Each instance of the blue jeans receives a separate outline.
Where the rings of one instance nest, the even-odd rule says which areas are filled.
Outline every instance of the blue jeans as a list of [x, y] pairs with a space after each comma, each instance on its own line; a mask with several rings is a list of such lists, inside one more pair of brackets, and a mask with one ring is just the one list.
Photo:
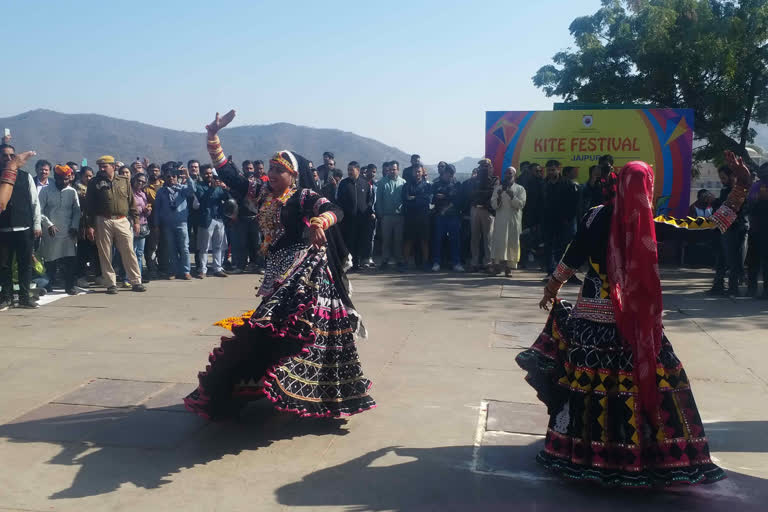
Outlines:
[[441, 253], [443, 237], [447, 234], [449, 238], [451, 260], [451, 264], [455, 266], [460, 263], [460, 223], [461, 219], [457, 216], [447, 216], [439, 215], [434, 218], [434, 225], [432, 247], [433, 264], [441, 264]]
[[187, 222], [174, 225], [163, 225], [164, 236], [166, 244], [168, 260], [168, 270], [169, 274], [182, 275], [190, 273], [189, 241], [188, 237]]
[[143, 279], [143, 261], [146, 238], [141, 238], [141, 239], [134, 237], [133, 244], [134, 251], [137, 259], [140, 274]]

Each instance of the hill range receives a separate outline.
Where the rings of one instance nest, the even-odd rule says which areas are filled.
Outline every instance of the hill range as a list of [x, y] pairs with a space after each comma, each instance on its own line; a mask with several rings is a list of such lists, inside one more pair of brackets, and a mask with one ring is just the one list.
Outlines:
[[[205, 162], [209, 160], [205, 149], [204, 134], [162, 128], [143, 123], [93, 114], [65, 114], [49, 110], [39, 109], [0, 119], [0, 128], [10, 128], [14, 146], [19, 150], [33, 148], [43, 158], [55, 163], [70, 161], [80, 162], [85, 157], [92, 165], [100, 155], [110, 154], [127, 164], [139, 157], [155, 162], [196, 159]], [[344, 168], [349, 161], [356, 160], [362, 164], [373, 163], [380, 167], [382, 162], [395, 159], [401, 163], [401, 168], [409, 165], [409, 154], [375, 140], [339, 130], [313, 128], [285, 123], [267, 125], [240, 126], [223, 130], [224, 149], [238, 164], [247, 159], [267, 159], [276, 149], [289, 148], [315, 162], [316, 166], [322, 164], [322, 153], [329, 150], [334, 152], [337, 166]], [[461, 174], [466, 171], [462, 168], [457, 170]]]

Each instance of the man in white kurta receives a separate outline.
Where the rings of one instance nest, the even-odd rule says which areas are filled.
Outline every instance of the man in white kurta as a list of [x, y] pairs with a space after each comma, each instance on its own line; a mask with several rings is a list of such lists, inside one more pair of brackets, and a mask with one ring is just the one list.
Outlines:
[[54, 186], [48, 186], [40, 190], [39, 197], [43, 235], [41, 254], [45, 261], [49, 280], [48, 291], [52, 291], [57, 270], [61, 269], [64, 274], [65, 289], [68, 294], [73, 295], [77, 293], [74, 284], [74, 275], [76, 263], [76, 247], [80, 217], [80, 209], [78, 197], [76, 190], [70, 186], [74, 174], [68, 166], [57, 166], [54, 171]]
[[496, 212], [492, 242], [492, 256], [497, 272], [504, 266], [505, 275], [510, 276], [512, 269], [516, 269], [520, 258], [520, 245], [519, 241], [522, 228], [522, 214], [526, 199], [526, 192], [523, 187], [515, 183], [515, 179], [517, 172], [514, 167], [508, 167], [506, 171], [501, 184], [496, 185], [491, 197], [491, 206]]

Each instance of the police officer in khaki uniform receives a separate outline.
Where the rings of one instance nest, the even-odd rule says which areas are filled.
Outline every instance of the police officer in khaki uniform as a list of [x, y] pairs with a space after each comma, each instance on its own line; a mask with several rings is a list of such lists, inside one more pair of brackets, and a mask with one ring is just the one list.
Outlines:
[[[117, 294], [116, 277], [112, 264], [112, 248], [114, 243], [120, 255], [133, 291], [142, 293], [146, 290], [142, 283], [137, 259], [133, 250], [133, 236], [138, 234], [139, 229], [138, 212], [134, 203], [134, 198], [128, 177], [116, 175], [116, 160], [111, 156], [102, 156], [96, 161], [100, 171], [88, 184], [86, 196], [87, 238], [96, 242], [101, 266], [102, 277], [106, 282], [108, 294]], [[132, 231], [128, 216], [134, 222]]]

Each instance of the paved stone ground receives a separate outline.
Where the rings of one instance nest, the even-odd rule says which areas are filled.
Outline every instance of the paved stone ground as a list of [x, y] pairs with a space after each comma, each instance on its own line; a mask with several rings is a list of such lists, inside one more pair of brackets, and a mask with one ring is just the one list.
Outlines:
[[[345, 421], [303, 420], [274, 412], [264, 402], [254, 406], [240, 423], [209, 424], [183, 411], [179, 401], [192, 387], [209, 351], [223, 332], [212, 322], [254, 306], [255, 275], [187, 282], [152, 282], [146, 294], [123, 292], [114, 297], [99, 293], [64, 298], [35, 311], [13, 310], [0, 314], [0, 510], [221, 510], [230, 511], [313, 510], [493, 511], [500, 510], [617, 510], [764, 510], [768, 495], [768, 399], [768, 303], [744, 299], [712, 299], [705, 296], [706, 271], [667, 271], [665, 282], [666, 330], [688, 371], [717, 461], [729, 471], [730, 479], [710, 487], [661, 492], [612, 491], [554, 480], [533, 462], [547, 422], [543, 410], [512, 359], [533, 341], [546, 319], [537, 307], [541, 289], [540, 274], [521, 272], [511, 279], [449, 274], [353, 275], [356, 304], [365, 317], [371, 338], [359, 345], [365, 372], [373, 379], [378, 408]], [[566, 287], [565, 296], [573, 298], [577, 290]]]

